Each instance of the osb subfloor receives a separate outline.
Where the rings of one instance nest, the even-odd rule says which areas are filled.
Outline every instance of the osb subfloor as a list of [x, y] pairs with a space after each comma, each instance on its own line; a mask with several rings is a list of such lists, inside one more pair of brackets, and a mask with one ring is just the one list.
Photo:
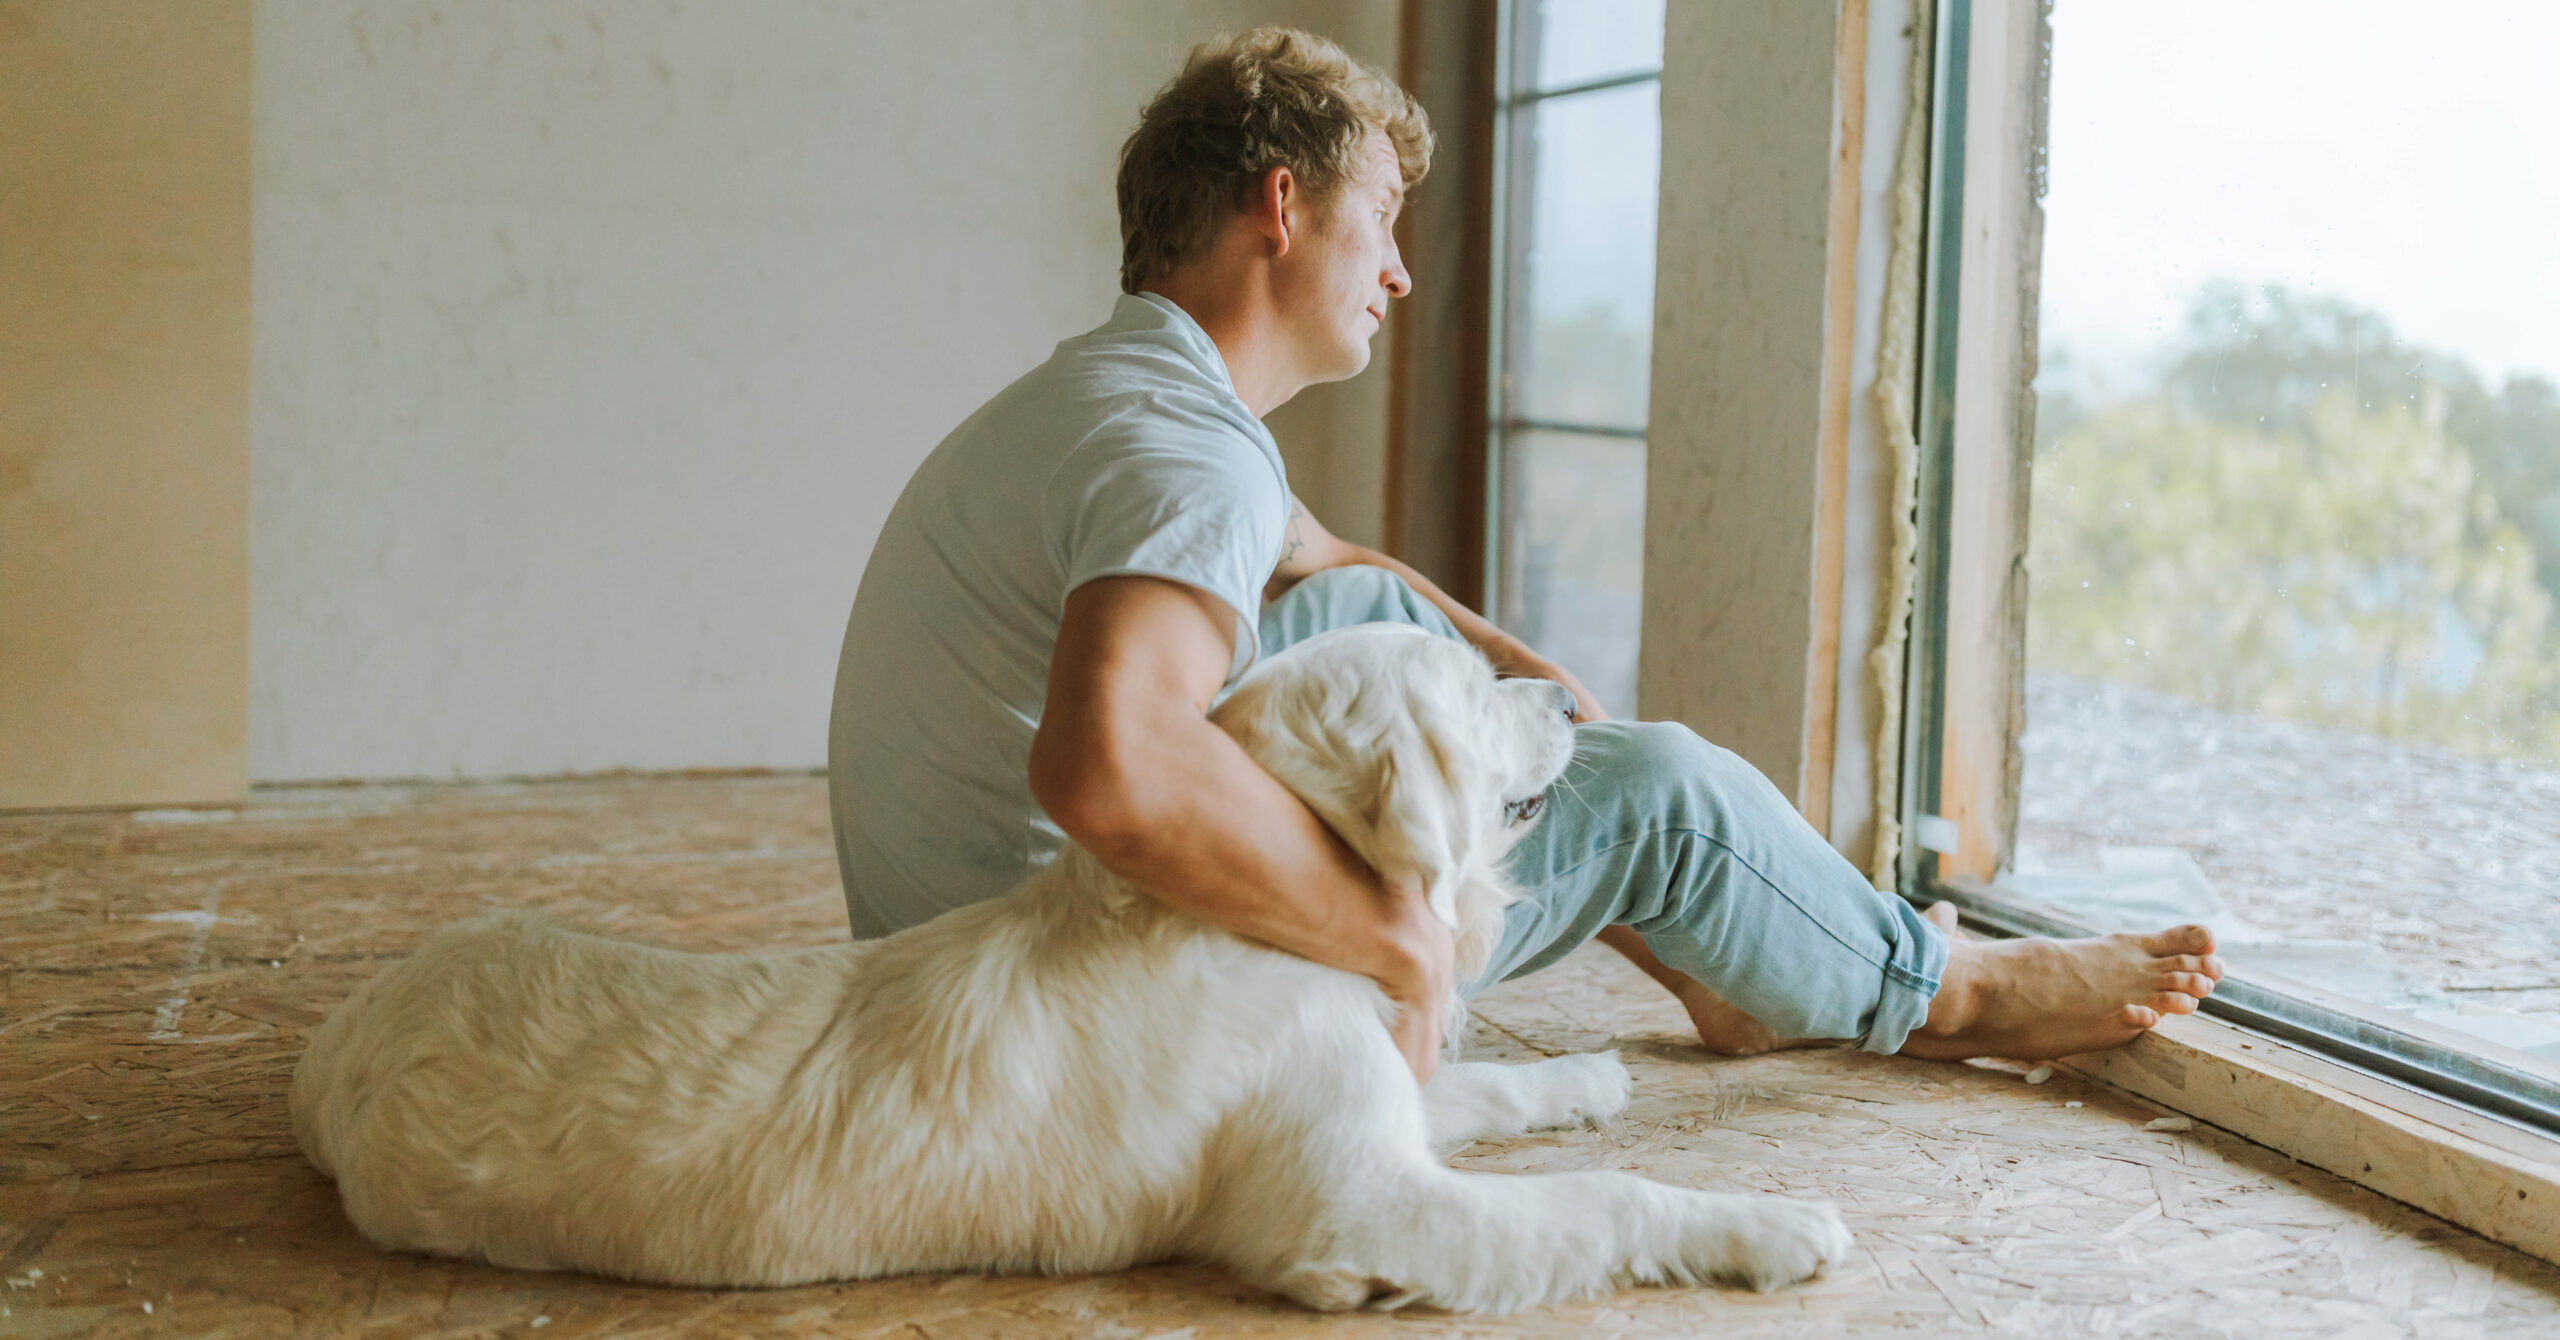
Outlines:
[[356, 984], [437, 925], [489, 906], [529, 905], [645, 940], [706, 950], [810, 944], [843, 934], [820, 780], [786, 777], [272, 792], [229, 817], [74, 814], [0, 817], [0, 1316], [0, 1336], [107, 1335], [826, 1335], [911, 1337], [1313, 1335], [1836, 1335], [1900, 1329], [2067, 1335], [2560, 1335], [2560, 1272], [2219, 1131], [2146, 1131], [2158, 1110], [2062, 1076], [2032, 1087], [2013, 1068], [1949, 1066], [1826, 1050], [1722, 1062], [1700, 1054], [1676, 1007], [1601, 951], [1481, 1001], [1477, 1052], [1497, 1057], [1619, 1046], [1639, 1081], [1636, 1104], [1616, 1128], [1477, 1146], [1460, 1163], [1505, 1172], [1614, 1166], [1682, 1185], [1827, 1197], [1843, 1205], [1860, 1245], [1850, 1265], [1813, 1285], [1771, 1295], [1658, 1289], [1498, 1322], [1430, 1315], [1313, 1317], [1197, 1267], [1167, 1266], [1096, 1279], [925, 1278], [776, 1292], [685, 1292], [383, 1254], [356, 1237], [291, 1142], [284, 1102], [301, 1035]]

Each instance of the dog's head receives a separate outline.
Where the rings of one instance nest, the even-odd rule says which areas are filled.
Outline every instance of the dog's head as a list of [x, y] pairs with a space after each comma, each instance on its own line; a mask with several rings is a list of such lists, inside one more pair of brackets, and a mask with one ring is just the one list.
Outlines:
[[1573, 752], [1573, 694], [1550, 680], [1497, 678], [1483, 657], [1464, 644], [1397, 625], [1369, 624], [1328, 632], [1289, 649], [1256, 667], [1211, 717], [1392, 885], [1421, 895], [1456, 934], [1461, 979], [1479, 971], [1502, 934], [1501, 909], [1519, 896], [1501, 872], [1504, 855], [1540, 812], [1547, 789], [1562, 775]]

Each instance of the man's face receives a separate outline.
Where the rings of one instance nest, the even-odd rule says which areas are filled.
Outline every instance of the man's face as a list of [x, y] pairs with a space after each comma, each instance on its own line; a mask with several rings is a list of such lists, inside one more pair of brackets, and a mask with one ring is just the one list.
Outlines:
[[1404, 200], [1400, 165], [1393, 146], [1382, 132], [1370, 131], [1357, 175], [1342, 185], [1330, 201], [1311, 202], [1286, 254], [1279, 258], [1274, 275], [1284, 319], [1288, 322], [1301, 371], [1313, 381], [1341, 380], [1359, 373], [1370, 361], [1370, 341], [1379, 329], [1391, 298], [1403, 297], [1411, 287], [1391, 230]]

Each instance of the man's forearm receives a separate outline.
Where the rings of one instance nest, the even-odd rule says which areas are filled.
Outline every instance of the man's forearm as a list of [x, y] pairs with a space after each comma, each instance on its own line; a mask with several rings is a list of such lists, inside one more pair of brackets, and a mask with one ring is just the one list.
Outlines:
[[1539, 654], [1527, 644], [1453, 598], [1426, 577], [1398, 559], [1363, 547], [1347, 546], [1346, 564], [1369, 564], [1393, 572], [1448, 617], [1462, 637], [1481, 651], [1499, 672], [1558, 680], [1574, 692], [1579, 704], [1578, 717], [1588, 721], [1607, 720], [1607, 714], [1576, 678]]
[[1032, 742], [1027, 781], [1043, 811], [1102, 864], [1168, 906], [1222, 929], [1375, 981], [1400, 1008], [1388, 1033], [1419, 1081], [1432, 1073], [1445, 1003], [1454, 989], [1452, 936], [1416, 891], [1394, 889], [1207, 715], [1232, 658], [1230, 610], [1212, 594], [1160, 578], [1128, 576], [1095, 580], [1069, 593], [1062, 616], [1043, 715]]
[[1059, 806], [1061, 824], [1105, 866], [1172, 908], [1221, 929], [1381, 983], [1393, 995], [1449, 989], [1434, 959], [1446, 960], [1446, 933], [1416, 898], [1386, 888], [1374, 871], [1225, 733], [1200, 718], [1174, 719], [1106, 771], [1087, 774], [1101, 797], [1080, 807]]
[[1456, 600], [1419, 572], [1396, 558], [1371, 549], [1353, 547], [1345, 563], [1380, 567], [1398, 575], [1420, 595], [1443, 612], [1466, 640], [1483, 652], [1500, 669], [1507, 657], [1530, 653], [1526, 645], [1485, 618]]
[[1032, 746], [1029, 780], [1035, 798], [1055, 822], [1112, 870], [1202, 921], [1332, 966], [1384, 981], [1410, 979], [1415, 967], [1411, 899], [1390, 894], [1374, 871], [1205, 715], [1229, 657], [1213, 598], [1155, 579], [1127, 578], [1095, 583], [1071, 596], [1051, 674], [1049, 702]]
[[1316, 521], [1301, 502], [1293, 498], [1284, 551], [1264, 589], [1264, 601], [1278, 600], [1296, 582], [1323, 571], [1354, 565], [1376, 566], [1396, 574], [1449, 619], [1457, 631], [1502, 673], [1548, 679], [1566, 686], [1576, 695], [1578, 721], [1608, 720], [1607, 713], [1574, 675], [1454, 599], [1413, 568], [1386, 554], [1342, 540]]

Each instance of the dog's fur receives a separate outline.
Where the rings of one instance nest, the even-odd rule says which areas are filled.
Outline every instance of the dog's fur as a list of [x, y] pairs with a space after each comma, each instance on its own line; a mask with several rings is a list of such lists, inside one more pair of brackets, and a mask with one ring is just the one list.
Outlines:
[[[1850, 1239], [1831, 1208], [1771, 1197], [1700, 1194], [1609, 1171], [1510, 1177], [1452, 1171], [1437, 1154], [1478, 1139], [1614, 1116], [1630, 1088], [1615, 1055], [1575, 1056], [1518, 1066], [1448, 1063], [1419, 1091], [1383, 1025], [1394, 1008], [1373, 982], [1236, 938], [1169, 910], [1072, 847], [1013, 892], [883, 940], [765, 955], [709, 956], [631, 946], [508, 913], [449, 928], [350, 998], [313, 1036], [291, 1093], [296, 1137], [366, 1236], [387, 1247], [686, 1285], [782, 1285], [931, 1271], [1102, 1272], [1175, 1257], [1223, 1263], [1250, 1281], [1320, 1309], [1411, 1303], [1498, 1313], [1644, 1283], [1733, 1279], [1765, 1289], [1804, 1278], [1844, 1255]], [[1562, 691], [1541, 680], [1500, 681], [1462, 645], [1375, 626], [1326, 634], [1257, 668], [1214, 718], [1392, 883], [1421, 891], [1460, 935], [1462, 974], [1483, 964], [1514, 894], [1499, 873], [1523, 803], [1557, 780], [1573, 747]]]

